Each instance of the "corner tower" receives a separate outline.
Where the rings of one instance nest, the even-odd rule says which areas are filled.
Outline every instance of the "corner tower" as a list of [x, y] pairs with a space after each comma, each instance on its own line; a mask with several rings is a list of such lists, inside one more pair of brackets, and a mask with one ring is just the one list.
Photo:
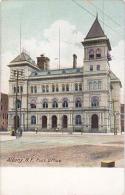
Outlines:
[[108, 39], [103, 30], [98, 20], [98, 16], [97, 16], [89, 31], [87, 35], [82, 43], [84, 47], [84, 62], [83, 60], [84, 67], [83, 74], [84, 90], [83, 94], [84, 110], [85, 131], [96, 132], [105, 132], [110, 131], [111, 127], [109, 115], [109, 104], [111, 97], [109, 67], [109, 62], [111, 59], [110, 55], [111, 47], [109, 39]]

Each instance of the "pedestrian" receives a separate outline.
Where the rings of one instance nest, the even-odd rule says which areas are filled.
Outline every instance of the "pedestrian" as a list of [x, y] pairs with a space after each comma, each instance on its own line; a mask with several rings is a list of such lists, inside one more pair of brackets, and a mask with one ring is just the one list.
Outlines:
[[35, 131], [37, 135], [38, 130], [36, 126]]

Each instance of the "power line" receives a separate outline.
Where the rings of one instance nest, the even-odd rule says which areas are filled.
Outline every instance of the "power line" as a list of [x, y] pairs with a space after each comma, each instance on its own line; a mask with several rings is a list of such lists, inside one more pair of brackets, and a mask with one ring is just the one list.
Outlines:
[[[80, 4], [74, 0], [71, 1], [73, 2], [82, 9], [94, 17], [95, 17], [95, 14], [94, 14], [87, 9], [85, 8]], [[116, 31], [108, 25], [107, 24], [102, 21], [104, 20], [99, 19], [101, 22], [105, 24], [105, 26], [106, 26], [112, 30], [113, 31], [117, 33], [119, 32]]]
[[[120, 24], [113, 19], [110, 15], [105, 12], [103, 11], [105, 10], [103, 10], [97, 6], [93, 3], [91, 1], [91, 5], [95, 8], [99, 10], [106, 16], [111, 20], [112, 20], [112, 23], [113, 21], [116, 25], [121, 26]], [[104, 7], [104, 0], [103, 1], [103, 9]]]

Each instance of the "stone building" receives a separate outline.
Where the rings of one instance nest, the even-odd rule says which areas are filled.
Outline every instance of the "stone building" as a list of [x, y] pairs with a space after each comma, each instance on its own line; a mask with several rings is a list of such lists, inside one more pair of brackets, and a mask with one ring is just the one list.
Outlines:
[[0, 93], [0, 131], [2, 131], [7, 130], [8, 124], [8, 95], [3, 93]]
[[124, 130], [125, 122], [124, 117], [125, 119], [125, 105], [123, 104], [121, 104], [121, 129], [122, 133]]
[[[110, 132], [115, 130], [120, 131], [120, 94], [121, 82], [111, 70], [109, 62], [111, 59], [110, 53], [111, 49], [110, 41], [105, 34], [99, 22], [97, 16], [94, 22], [83, 42], [82, 42], [84, 54], [83, 64], [79, 67], [77, 64], [77, 56], [73, 54], [73, 67], [69, 68], [52, 70], [50, 68], [50, 62], [49, 58], [42, 55], [37, 58], [37, 63], [34, 62], [29, 55], [23, 52], [8, 64], [11, 73], [9, 83], [9, 128], [15, 128], [15, 107], [17, 106], [17, 126], [21, 126], [25, 130], [31, 130], [36, 127], [41, 131], [50, 131], [54, 130], [63, 131], [72, 131], [95, 132]], [[18, 78], [18, 86], [17, 83], [17, 73], [21, 72]], [[16, 96], [17, 97], [17, 105], [16, 103]]]

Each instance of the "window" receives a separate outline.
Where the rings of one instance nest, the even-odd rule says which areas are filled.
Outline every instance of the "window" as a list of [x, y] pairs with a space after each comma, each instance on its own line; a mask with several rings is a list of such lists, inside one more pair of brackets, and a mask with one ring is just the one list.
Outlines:
[[92, 81], [89, 81], [89, 90], [92, 90], [93, 89], [92, 85]]
[[54, 100], [52, 106], [53, 108], [57, 108], [58, 106], [58, 104], [56, 100]]
[[62, 91], [65, 91], [65, 85], [63, 83], [62, 87]]
[[31, 86], [31, 93], [33, 93], [33, 86]]
[[101, 50], [98, 48], [96, 51], [96, 58], [101, 58]]
[[17, 88], [17, 93], [19, 93], [19, 85]]
[[16, 87], [14, 85], [14, 93], [16, 93]]
[[48, 108], [48, 103], [49, 102], [45, 101], [43, 103], [43, 108]]
[[90, 71], [93, 71], [93, 65], [90, 65]]
[[98, 89], [98, 81], [95, 80], [93, 83], [93, 89], [96, 90]]
[[94, 107], [98, 107], [99, 105], [99, 97], [95, 96], [94, 95], [91, 99], [91, 106]]
[[97, 69], [99, 72], [100, 68], [100, 65], [97, 65]]
[[22, 94], [23, 90], [23, 86], [20, 86], [20, 91]]
[[70, 85], [66, 84], [66, 91], [69, 91], [69, 86]]
[[82, 124], [81, 119], [81, 115], [76, 115], [75, 122], [76, 125], [81, 125]]
[[98, 89], [101, 89], [101, 81], [98, 81]]
[[30, 106], [32, 108], [36, 108], [36, 104], [35, 103], [31, 103]]
[[76, 82], [75, 87], [75, 91], [78, 91], [78, 84]]
[[94, 59], [94, 50], [92, 48], [89, 52], [89, 59]]
[[79, 99], [77, 99], [75, 103], [75, 107], [78, 108], [82, 106], [81, 104], [81, 100]]
[[49, 87], [50, 86], [46, 85], [46, 92], [49, 92]]
[[59, 91], [58, 86], [57, 84], [56, 86], [56, 92], [58, 92]]
[[55, 86], [53, 84], [52, 86], [52, 92], [56, 91], [55, 90]]
[[42, 89], [43, 94], [45, 91], [45, 86], [43, 84]]
[[66, 100], [64, 100], [62, 106], [64, 107], [62, 108], [67, 108], [68, 106], [68, 101]]
[[82, 83], [80, 83], [79, 86], [79, 91], [82, 91]]
[[34, 86], [34, 93], [37, 93], [37, 88], [38, 87]]
[[19, 108], [21, 107], [21, 102], [18, 98], [17, 100], [17, 101], [16, 105], [18, 109]]
[[31, 124], [36, 124], [36, 116], [31, 116]]

